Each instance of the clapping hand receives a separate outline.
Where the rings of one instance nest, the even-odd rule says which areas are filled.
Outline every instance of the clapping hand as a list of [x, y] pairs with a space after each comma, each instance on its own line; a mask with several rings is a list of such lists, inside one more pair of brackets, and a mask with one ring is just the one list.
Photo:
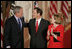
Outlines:
[[51, 28], [51, 35], [57, 39], [57, 34], [56, 36], [53, 32], [53, 28]]

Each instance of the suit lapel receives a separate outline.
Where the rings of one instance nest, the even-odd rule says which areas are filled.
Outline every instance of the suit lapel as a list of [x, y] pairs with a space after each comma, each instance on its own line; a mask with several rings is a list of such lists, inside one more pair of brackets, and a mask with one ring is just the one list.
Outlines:
[[[43, 18], [42, 18], [38, 27], [38, 31], [37, 32], [40, 32], [42, 29], [44, 25], [43, 22]], [[36, 20], [35, 18], [33, 22], [32, 21], [33, 25], [32, 25], [35, 32], [36, 32], [36, 26], [35, 24]]]
[[38, 31], [36, 32], [40, 32], [42, 29], [44, 25], [43, 24], [43, 18], [42, 18], [40, 23], [38, 27]]
[[20, 30], [19, 25], [18, 27], [18, 22], [16, 20], [14, 16], [13, 17], [14, 23], [15, 23], [19, 30]]
[[34, 30], [36, 33], [36, 28], [35, 23], [36, 19], [34, 19], [33, 24]]
[[22, 25], [22, 29], [23, 31], [23, 26], [25, 22], [24, 23], [24, 18], [21, 18]]

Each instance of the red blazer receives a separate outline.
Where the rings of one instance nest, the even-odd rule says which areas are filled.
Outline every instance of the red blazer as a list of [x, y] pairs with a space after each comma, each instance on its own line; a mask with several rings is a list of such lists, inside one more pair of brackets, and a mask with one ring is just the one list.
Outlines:
[[[64, 33], [64, 29], [63, 25], [58, 25], [53, 31], [53, 33], [57, 35], [57, 39], [55, 39], [50, 33], [50, 37], [49, 44], [47, 47], [48, 48], [63, 48], [64, 47], [63, 44], [63, 39]], [[51, 34], [51, 29], [53, 26], [54, 25], [49, 25], [48, 30], [50, 30], [49, 34], [50, 32]], [[47, 34], [47, 36], [48, 36], [48, 35]], [[48, 39], [47, 38], [47, 40], [48, 40]]]

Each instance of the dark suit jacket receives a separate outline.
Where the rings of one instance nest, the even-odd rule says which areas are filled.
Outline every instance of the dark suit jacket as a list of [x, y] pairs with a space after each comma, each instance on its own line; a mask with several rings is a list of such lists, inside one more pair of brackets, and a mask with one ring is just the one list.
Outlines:
[[46, 34], [47, 36], [48, 25], [50, 24], [49, 21], [45, 20], [42, 18], [38, 27], [38, 31], [36, 33], [36, 29], [35, 24], [36, 19], [31, 19], [29, 22], [29, 33], [31, 36], [30, 44], [30, 48], [46, 48], [47, 47]]
[[[12, 49], [13, 48], [23, 48], [24, 46], [23, 33], [23, 26], [21, 31], [16, 20], [14, 16], [12, 16], [12, 17], [6, 20], [4, 28], [4, 38], [3, 43], [4, 49], [5, 47], [10, 45]], [[24, 22], [22, 18], [21, 21], [22, 19], [22, 26]]]

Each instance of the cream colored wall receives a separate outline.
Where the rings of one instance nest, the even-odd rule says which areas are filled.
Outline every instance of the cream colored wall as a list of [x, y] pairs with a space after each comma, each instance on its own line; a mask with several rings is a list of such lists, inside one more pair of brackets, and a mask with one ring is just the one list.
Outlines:
[[[25, 18], [25, 22], [27, 20], [28, 21], [32, 18], [32, 14], [33, 6], [33, 1], [15, 1], [15, 4], [19, 6], [22, 6], [23, 8], [23, 15]], [[43, 15], [41, 16], [45, 19], [49, 18], [48, 17], [48, 12], [50, 5], [50, 1], [38, 1], [38, 5], [43, 11]], [[60, 12], [61, 2], [62, 1], [58, 1], [58, 7], [57, 8], [58, 12]], [[68, 21], [69, 23], [71, 21], [70, 17], [71, 18], [69, 15]], [[71, 5], [71, 2], [69, 2], [69, 5]], [[72, 14], [68, 14], [70, 15]]]

